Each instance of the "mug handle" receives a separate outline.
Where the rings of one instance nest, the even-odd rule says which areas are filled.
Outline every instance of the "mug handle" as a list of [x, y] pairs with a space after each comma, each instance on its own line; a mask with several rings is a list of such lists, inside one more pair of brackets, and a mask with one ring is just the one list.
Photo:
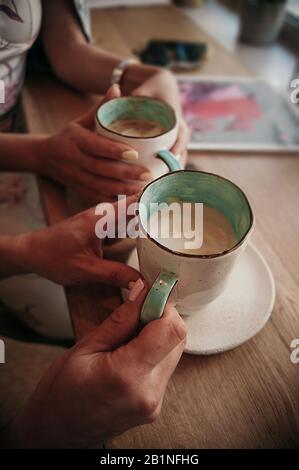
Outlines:
[[157, 158], [161, 159], [168, 167], [170, 172], [175, 171], [181, 170], [183, 169], [180, 163], [177, 159], [173, 153], [168, 150], [162, 150], [157, 153]]
[[166, 304], [169, 297], [173, 289], [178, 281], [178, 277], [175, 273], [169, 272], [160, 272], [147, 295], [142, 308], [140, 316], [140, 320], [142, 324], [146, 324], [154, 320], [161, 318]]

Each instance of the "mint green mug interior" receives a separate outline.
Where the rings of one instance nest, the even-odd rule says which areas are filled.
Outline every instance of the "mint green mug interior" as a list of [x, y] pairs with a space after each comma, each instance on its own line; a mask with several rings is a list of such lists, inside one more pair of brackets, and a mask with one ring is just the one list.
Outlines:
[[106, 128], [113, 122], [118, 119], [142, 119], [160, 123], [166, 130], [166, 132], [170, 131], [176, 124], [176, 118], [175, 113], [171, 107], [168, 104], [156, 99], [143, 97], [119, 97], [111, 100], [103, 104], [97, 111], [97, 119], [100, 125]]
[[[217, 210], [229, 221], [234, 230], [237, 240], [237, 244], [228, 251], [232, 250], [238, 246], [248, 233], [253, 225], [253, 214], [247, 198], [240, 188], [230, 181], [220, 176], [214, 174], [198, 171], [178, 171], [163, 176], [149, 184], [144, 190], [139, 200], [140, 204], [139, 211], [140, 222], [142, 227], [145, 228], [149, 217], [154, 214], [150, 212], [155, 210], [155, 205], [150, 204], [155, 203], [188, 202], [196, 202], [201, 203]], [[216, 253], [218, 254], [204, 255], [181, 254], [184, 256], [205, 257], [217, 257], [225, 253]]]

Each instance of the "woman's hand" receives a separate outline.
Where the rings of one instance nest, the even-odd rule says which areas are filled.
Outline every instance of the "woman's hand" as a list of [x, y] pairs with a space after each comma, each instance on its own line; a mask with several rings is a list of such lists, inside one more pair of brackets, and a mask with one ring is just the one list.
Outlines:
[[138, 333], [140, 311], [147, 292], [142, 281], [138, 281], [130, 292], [129, 299], [114, 311], [108, 319], [55, 362], [45, 374], [29, 401], [23, 412], [12, 425], [7, 441], [9, 447], [50, 448], [98, 448], [103, 441], [121, 433], [132, 427], [154, 421], [159, 415], [168, 381], [175, 369], [184, 349], [186, 330], [185, 324], [173, 306], [167, 305], [161, 319], [151, 322]]
[[[135, 281], [141, 276], [136, 270], [122, 263], [103, 259], [102, 240], [98, 238], [95, 232], [96, 225], [102, 217], [95, 215], [95, 209], [91, 208], [56, 225], [34, 232], [10, 238], [17, 248], [14, 258], [19, 263], [19, 272], [33, 272], [59, 284], [70, 285], [101, 282], [127, 288], [131, 281]], [[111, 208], [113, 212], [109, 212], [111, 227], [115, 227], [117, 241], [117, 229], [121, 224], [126, 224], [127, 221], [118, 221], [118, 206], [116, 202]], [[135, 203], [135, 196], [126, 199], [127, 205]]]
[[39, 173], [52, 178], [71, 188], [93, 203], [116, 200], [119, 194], [130, 195], [135, 194], [140, 191], [145, 182], [151, 180], [151, 174], [146, 167], [138, 165], [138, 153], [127, 145], [106, 138], [96, 133], [95, 128], [95, 112], [100, 104], [111, 99], [120, 96], [120, 88], [116, 85], [108, 90], [104, 100], [85, 115], [71, 123], [58, 134], [43, 139], [38, 143], [41, 157], [39, 161]]
[[[132, 95], [141, 96], [146, 96], [160, 99], [171, 105], [175, 109], [179, 122], [179, 129], [177, 141], [171, 151], [176, 155], [181, 157], [182, 164], [185, 165], [187, 158], [187, 148], [190, 138], [190, 132], [188, 127], [182, 116], [181, 101], [178, 86], [175, 78], [173, 74], [167, 70], [156, 67], [141, 65], [132, 65], [124, 76], [124, 90]], [[128, 88], [126, 85], [126, 79], [129, 84]]]

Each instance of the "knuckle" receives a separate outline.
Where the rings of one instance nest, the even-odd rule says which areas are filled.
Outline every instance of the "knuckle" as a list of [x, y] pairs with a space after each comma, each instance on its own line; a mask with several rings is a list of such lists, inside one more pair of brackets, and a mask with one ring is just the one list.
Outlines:
[[[122, 312], [120, 308], [116, 309], [110, 316], [110, 321], [113, 327], [119, 327], [123, 325], [125, 321], [125, 317]], [[115, 273], [116, 275], [118, 274], [116, 273]]]
[[159, 416], [160, 412], [160, 408], [159, 404], [160, 402], [157, 397], [148, 394], [146, 395], [142, 395], [138, 400], [136, 403], [136, 410], [137, 412], [146, 423], [150, 423], [155, 421]]
[[119, 370], [114, 380], [116, 387], [118, 396], [121, 396], [129, 405], [133, 413], [138, 416], [140, 422], [145, 423], [150, 423], [154, 421], [159, 417], [160, 413], [160, 401], [158, 396], [151, 395], [147, 392], [141, 391], [136, 391], [136, 378], [134, 381], [131, 373], [130, 373], [126, 369], [122, 370]]
[[109, 367], [110, 375], [112, 370], [114, 371], [112, 379], [113, 383], [113, 387], [117, 392], [117, 397], [121, 396], [141, 424], [151, 423], [159, 417], [161, 409], [162, 399], [161, 391], [157, 385], [158, 384], [149, 383], [149, 377], [145, 375], [131, 363], [131, 364], [125, 364], [121, 367]]

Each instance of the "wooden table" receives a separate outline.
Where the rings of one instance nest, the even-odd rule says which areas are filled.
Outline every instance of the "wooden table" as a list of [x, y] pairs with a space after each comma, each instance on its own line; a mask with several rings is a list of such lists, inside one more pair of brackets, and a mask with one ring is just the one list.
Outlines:
[[[261, 333], [241, 347], [223, 354], [207, 357], [184, 355], [168, 387], [161, 416], [156, 423], [134, 429], [106, 444], [111, 448], [229, 448], [297, 447], [299, 443], [299, 366], [290, 362], [290, 343], [295, 338], [299, 338], [299, 248], [298, 244], [299, 226], [298, 208], [299, 204], [299, 155], [218, 155], [198, 152], [191, 155], [192, 159], [200, 169], [219, 173], [231, 179], [243, 188], [252, 202], [256, 216], [256, 228], [253, 241], [267, 259], [276, 279], [277, 293], [275, 306], [271, 319]], [[132, 50], [143, 46], [146, 40], [152, 37], [173, 38], [208, 41], [211, 46], [211, 57], [202, 70], [203, 74], [225, 74], [248, 75], [247, 71], [234, 57], [195, 26], [173, 7], [154, 7], [138, 9], [101, 11], [93, 11], [93, 29], [97, 44], [107, 50], [128, 56]], [[55, 132], [66, 123], [89, 107], [91, 99], [68, 89], [50, 77], [28, 77], [23, 97], [24, 105], [29, 132]], [[119, 293], [115, 289], [103, 290], [99, 286], [67, 289], [71, 315], [74, 321], [77, 334], [82, 335], [99, 322], [120, 302]], [[68, 215], [65, 195], [59, 186], [49, 181], [41, 181], [41, 193], [49, 223], [55, 223]]]

